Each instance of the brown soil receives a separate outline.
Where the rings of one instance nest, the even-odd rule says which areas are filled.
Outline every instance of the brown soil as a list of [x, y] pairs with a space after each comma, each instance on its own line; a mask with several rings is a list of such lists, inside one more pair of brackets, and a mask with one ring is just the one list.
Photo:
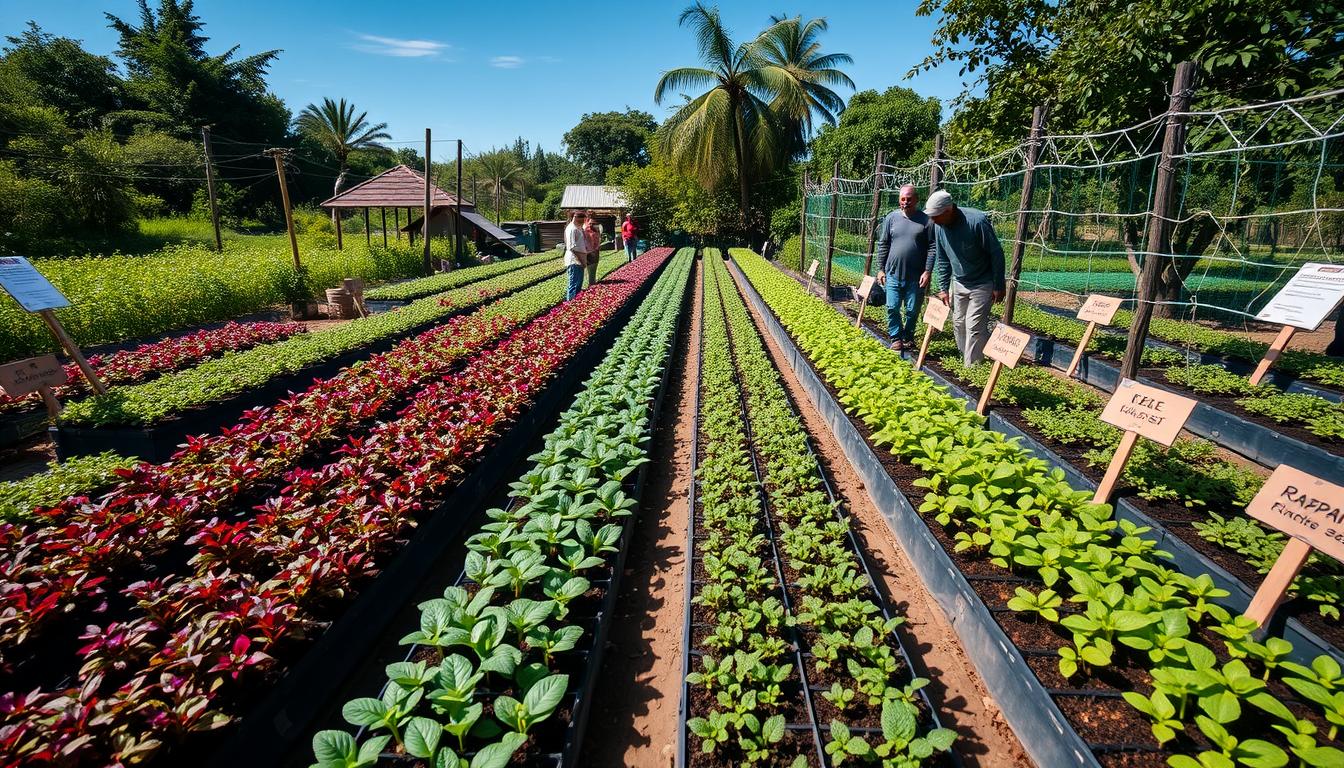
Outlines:
[[986, 691], [941, 607], [928, 593], [844, 454], [824, 419], [816, 409], [762, 323], [753, 306], [747, 304], [786, 387], [798, 407], [819, 456], [837, 494], [851, 512], [854, 527], [879, 586], [889, 603], [908, 619], [898, 632], [912, 656], [916, 674], [932, 681], [926, 690], [944, 725], [959, 732], [954, 748], [968, 768], [983, 766], [1026, 766], [1032, 763]]
[[56, 459], [54, 443], [48, 438], [48, 434], [45, 430], [8, 448], [0, 449], [0, 481], [14, 481], [23, 479], [46, 471], [48, 463]]
[[694, 293], [688, 331], [679, 343], [671, 379], [653, 441], [650, 470], [615, 610], [617, 621], [612, 626], [580, 766], [634, 766], [656, 768], [671, 765], [675, 759], [682, 683], [682, 646], [688, 495], [690, 484], [690, 447], [694, 430], [695, 372], [698, 368], [700, 283], [697, 270], [691, 277]]

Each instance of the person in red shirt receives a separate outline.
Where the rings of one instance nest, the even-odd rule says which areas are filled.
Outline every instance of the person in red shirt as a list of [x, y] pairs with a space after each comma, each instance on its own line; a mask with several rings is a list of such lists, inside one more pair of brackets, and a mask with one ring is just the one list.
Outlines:
[[621, 232], [628, 261], [633, 261], [637, 255], [637, 247], [638, 229], [631, 216], [627, 214], [621, 228]]

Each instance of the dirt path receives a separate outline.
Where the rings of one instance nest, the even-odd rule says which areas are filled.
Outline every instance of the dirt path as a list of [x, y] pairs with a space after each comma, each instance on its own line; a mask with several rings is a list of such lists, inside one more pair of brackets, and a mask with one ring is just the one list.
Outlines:
[[855, 531], [863, 545], [874, 573], [890, 604], [908, 618], [900, 632], [919, 675], [932, 680], [926, 691], [947, 726], [959, 732], [955, 748], [967, 768], [997, 768], [1033, 765], [985, 689], [945, 614], [923, 585], [825, 422], [800, 384], [749, 302], [748, 307], [788, 390], [799, 409], [835, 491], [852, 514]]
[[691, 442], [694, 430], [695, 372], [698, 368], [700, 283], [698, 261], [692, 279], [694, 290], [688, 329], [679, 344], [661, 418], [655, 430], [647, 487], [626, 564], [622, 590], [616, 605], [616, 622], [612, 628], [580, 766], [626, 766], [660, 768], [671, 765], [675, 757], [681, 688], [685, 561]]

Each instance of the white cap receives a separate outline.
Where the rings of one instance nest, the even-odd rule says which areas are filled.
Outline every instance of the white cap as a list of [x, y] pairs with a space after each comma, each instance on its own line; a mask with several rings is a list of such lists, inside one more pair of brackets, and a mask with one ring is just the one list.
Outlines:
[[926, 215], [931, 216], [935, 216], [954, 206], [954, 202], [950, 193], [945, 190], [939, 190], [932, 193], [927, 200], [923, 210]]

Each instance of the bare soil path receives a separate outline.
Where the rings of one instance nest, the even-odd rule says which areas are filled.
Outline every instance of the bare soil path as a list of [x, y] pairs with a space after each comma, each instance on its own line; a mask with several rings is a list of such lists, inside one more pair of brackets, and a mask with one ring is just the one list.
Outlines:
[[672, 377], [653, 440], [649, 475], [616, 606], [616, 621], [611, 630], [596, 699], [579, 765], [597, 768], [621, 766], [660, 768], [671, 765], [675, 758], [681, 693], [688, 497], [691, 482], [690, 449], [695, 428], [694, 417], [700, 326], [699, 261], [691, 278], [694, 287], [689, 322], [674, 356]]

